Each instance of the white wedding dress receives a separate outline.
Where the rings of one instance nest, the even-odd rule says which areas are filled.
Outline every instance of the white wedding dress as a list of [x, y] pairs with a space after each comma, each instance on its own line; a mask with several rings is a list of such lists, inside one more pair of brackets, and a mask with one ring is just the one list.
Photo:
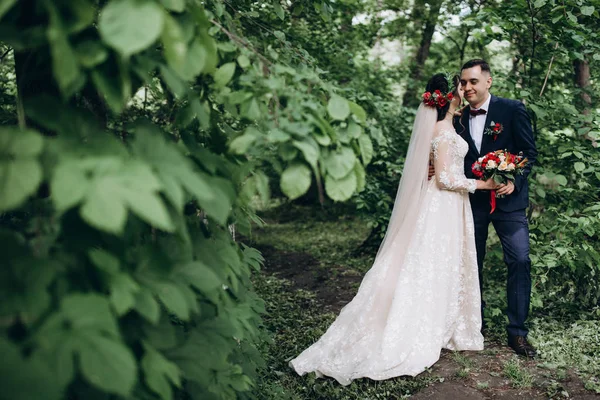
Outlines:
[[[429, 140], [431, 155], [435, 162], [436, 177], [427, 182], [425, 177], [415, 224], [407, 243], [403, 243], [397, 233], [387, 238], [389, 245], [378, 253], [373, 265], [364, 278], [355, 298], [343, 308], [335, 321], [318, 341], [290, 362], [290, 366], [300, 375], [310, 372], [333, 377], [343, 385], [349, 384], [352, 380], [363, 377], [379, 380], [405, 375], [415, 376], [434, 364], [439, 359], [442, 347], [453, 350], [482, 350], [480, 300], [473, 220], [468, 194], [475, 191], [477, 181], [465, 178], [463, 166], [468, 144], [453, 130], [443, 130]], [[397, 250], [407, 244], [403, 257], [399, 257]]]

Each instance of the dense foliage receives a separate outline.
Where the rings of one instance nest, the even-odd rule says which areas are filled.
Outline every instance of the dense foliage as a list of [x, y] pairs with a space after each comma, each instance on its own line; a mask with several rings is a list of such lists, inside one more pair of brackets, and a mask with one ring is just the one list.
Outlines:
[[[0, 243], [3, 261], [0, 271], [0, 349], [7, 360], [0, 369], [1, 398], [187, 398], [218, 399], [250, 396], [261, 361], [256, 345], [266, 340], [260, 321], [264, 303], [254, 294], [249, 277], [264, 262], [259, 252], [235, 240], [237, 234], [251, 235], [251, 225], [263, 223], [254, 211], [274, 194], [323, 206], [328, 211], [347, 199], [373, 230], [362, 250], [377, 247], [388, 221], [420, 88], [433, 72], [458, 70], [469, 57], [485, 57], [493, 64], [495, 94], [524, 100], [532, 115], [540, 157], [532, 175], [530, 213], [534, 286], [533, 311], [556, 315], [569, 311], [591, 315], [599, 307], [600, 171], [597, 83], [589, 73], [598, 70], [600, 38], [595, 26], [600, 9], [598, 0], [492, 2], [315, 0], [281, 2], [170, 0], [5, 0], [0, 2]], [[493, 325], [503, 325], [504, 288], [488, 288], [488, 320]], [[493, 282], [502, 282], [501, 248], [491, 239], [486, 275]], [[400, 52], [399, 63], [385, 63], [376, 54]]]
[[[17, 105], [3, 109], [3, 116], [17, 110], [19, 124], [0, 128], [0, 209], [2, 213], [1, 325], [0, 348], [6, 359], [2, 371], [2, 398], [106, 398], [112, 394], [127, 398], [173, 398], [184, 392], [192, 399], [231, 398], [249, 391], [260, 359], [254, 346], [262, 338], [259, 329], [263, 302], [253, 294], [249, 278], [252, 270], [260, 267], [262, 259], [257, 251], [233, 240], [234, 231], [247, 234], [254, 216], [250, 202], [269, 198], [269, 182], [261, 167], [270, 165], [283, 193], [293, 199], [305, 194], [314, 178], [320, 191], [334, 200], [345, 200], [364, 186], [365, 168], [374, 154], [364, 109], [323, 77], [308, 54], [291, 46], [283, 32], [250, 29], [261, 18], [284, 20], [290, 15], [278, 4], [177, 1], [3, 1], [0, 7], [0, 37], [13, 60], [19, 95]], [[319, 15], [328, 16], [330, 5], [318, 2]]]

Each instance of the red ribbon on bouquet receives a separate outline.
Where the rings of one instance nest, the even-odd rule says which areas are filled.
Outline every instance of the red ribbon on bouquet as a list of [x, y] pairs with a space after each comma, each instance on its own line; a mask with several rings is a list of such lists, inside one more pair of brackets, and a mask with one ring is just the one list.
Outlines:
[[490, 193], [490, 201], [491, 209], [490, 214], [491, 214], [495, 211], [496, 207], [496, 190], [491, 190]]

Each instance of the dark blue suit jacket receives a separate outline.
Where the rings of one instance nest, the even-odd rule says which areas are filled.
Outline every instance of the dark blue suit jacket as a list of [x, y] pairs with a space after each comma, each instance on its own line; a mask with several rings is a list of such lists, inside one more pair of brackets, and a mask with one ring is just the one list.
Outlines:
[[[528, 197], [528, 185], [527, 178], [537, 157], [537, 153], [530, 118], [522, 102], [501, 98], [492, 95], [486, 117], [485, 128], [489, 127], [493, 122], [503, 124], [503, 130], [494, 141], [492, 136], [484, 134], [482, 139], [481, 152], [478, 152], [471, 137], [469, 125], [469, 113], [467, 107], [461, 118], [456, 118], [454, 123], [456, 131], [469, 143], [469, 150], [465, 158], [465, 174], [467, 178], [475, 178], [471, 170], [472, 164], [481, 156], [496, 150], [506, 150], [514, 154], [521, 152], [529, 159], [523, 175], [517, 175], [515, 181], [515, 190], [512, 194], [497, 200], [496, 207], [505, 212], [510, 212], [526, 208], [529, 204]], [[470, 195], [471, 205], [474, 210], [481, 210], [488, 209], [490, 200], [489, 191], [479, 191]]]

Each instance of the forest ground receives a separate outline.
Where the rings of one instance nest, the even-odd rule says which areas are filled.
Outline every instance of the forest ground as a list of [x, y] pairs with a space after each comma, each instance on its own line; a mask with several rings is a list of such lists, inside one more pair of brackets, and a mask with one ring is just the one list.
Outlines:
[[[566, 398], [588, 400], [600, 398], [593, 390], [598, 380], [593, 376], [582, 374], [577, 364], [555, 362], [569, 357], [560, 353], [570, 353], [577, 344], [556, 340], [552, 351], [546, 357], [542, 348], [540, 357], [534, 361], [518, 358], [504, 343], [503, 327], [497, 326], [487, 334], [484, 352], [457, 352], [443, 351], [441, 358], [431, 369], [414, 378], [402, 377], [379, 382], [366, 379], [357, 380], [345, 388], [332, 379], [315, 379], [314, 374], [298, 377], [286, 364], [322, 335], [343, 306], [354, 297], [364, 273], [372, 263], [375, 251], [363, 252], [356, 251], [370, 232], [366, 223], [352, 213], [334, 215], [327, 211], [313, 207], [283, 205], [261, 214], [266, 223], [265, 227], [255, 229], [251, 237], [244, 240], [262, 252], [266, 260], [263, 271], [254, 279], [257, 291], [266, 303], [265, 326], [272, 334], [272, 341], [261, 349], [268, 365], [259, 381], [258, 396], [262, 399], [397, 399], [405, 398], [424, 399], [562, 399]], [[544, 325], [534, 323], [541, 338], [561, 337], [557, 330], [570, 328], [554, 322]]]

